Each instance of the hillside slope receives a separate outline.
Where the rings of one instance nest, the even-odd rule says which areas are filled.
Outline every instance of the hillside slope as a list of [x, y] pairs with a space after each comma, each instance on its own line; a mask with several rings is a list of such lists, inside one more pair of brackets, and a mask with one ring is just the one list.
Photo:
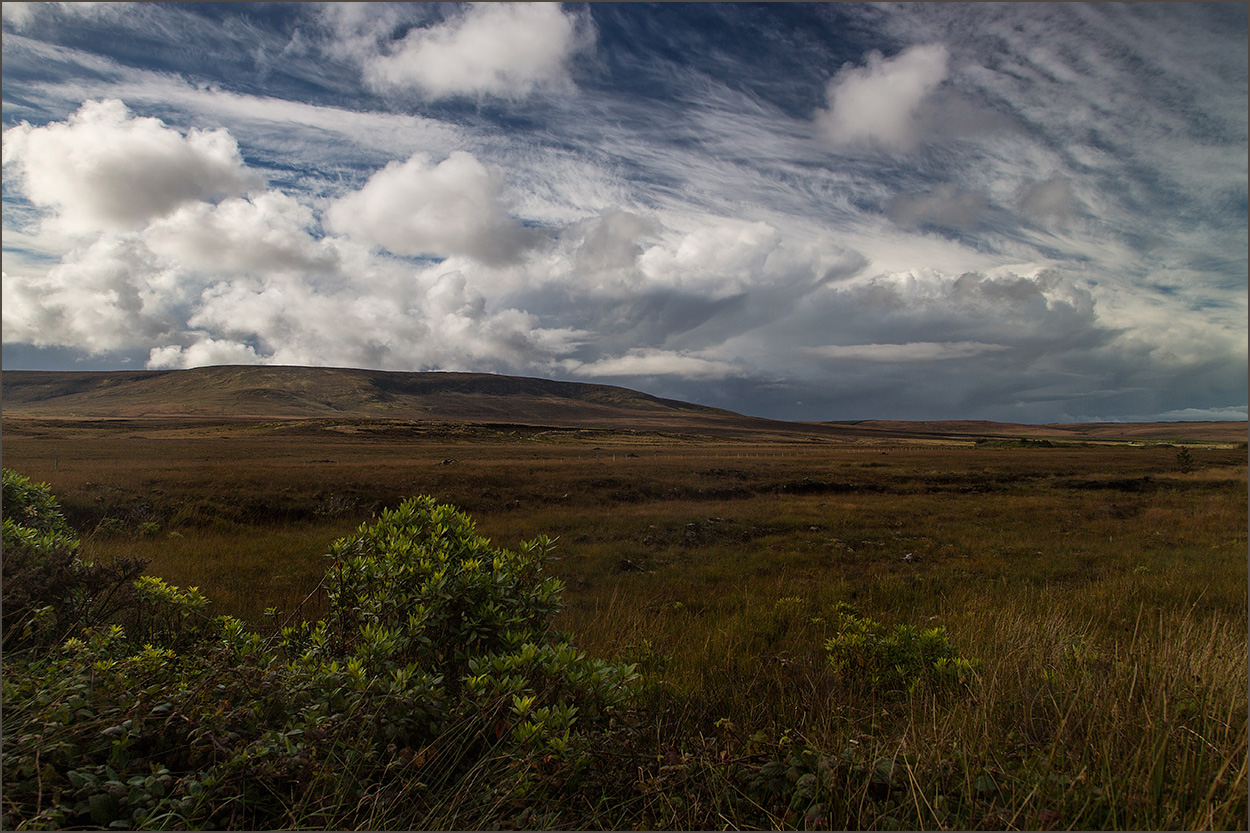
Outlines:
[[745, 416], [730, 411], [661, 398], [621, 387], [479, 373], [439, 372], [392, 372], [354, 369], [275, 366], [219, 366], [183, 370], [95, 371], [4, 371], [0, 377], [4, 417], [51, 419], [158, 419], [259, 420], [326, 419], [504, 423], [540, 426], [786, 437], [874, 443], [911, 439], [919, 442], [966, 441], [982, 438], [1046, 438], [1071, 441], [1139, 440], [1240, 442], [1246, 440], [1246, 422], [1029, 425], [975, 421], [916, 422], [877, 420], [835, 423], [785, 422]]
[[218, 366], [184, 370], [91, 372], [3, 371], [3, 409], [5, 416], [55, 418], [169, 418], [173, 417], [267, 419], [327, 418], [501, 422], [556, 426], [635, 427], [767, 427], [771, 421], [754, 419], [727, 411], [658, 397], [619, 387], [487, 374], [437, 372], [411, 373], [348, 369], [267, 366]]

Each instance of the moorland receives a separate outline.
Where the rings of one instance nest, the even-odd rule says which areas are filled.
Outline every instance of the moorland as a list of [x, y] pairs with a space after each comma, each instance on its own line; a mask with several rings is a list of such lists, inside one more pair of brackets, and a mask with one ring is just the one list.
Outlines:
[[[180, 744], [207, 750], [197, 760], [162, 752], [150, 710], [168, 702], [160, 726], [209, 724], [207, 701], [163, 696], [161, 685], [192, 691], [187, 633], [164, 630], [165, 660], [115, 646], [111, 661], [137, 663], [152, 680], [151, 695], [96, 708], [82, 692], [35, 696], [39, 663], [14, 673], [6, 634], [5, 782], [5, 826], [96, 823], [388, 829], [510, 827], [541, 828], [1244, 829], [1247, 822], [1246, 423], [1021, 426], [995, 423], [780, 423], [648, 396], [624, 389], [465, 374], [399, 374], [295, 368], [210, 368], [197, 371], [73, 374], [4, 373], [3, 467], [48, 485], [77, 540], [75, 557], [94, 565], [142, 563], [168, 610], [233, 617], [236, 667], [258, 668], [251, 689], [214, 674], [208, 647], [194, 666], [219, 689], [221, 712], [253, 714], [226, 729], [176, 734]], [[263, 681], [298, 666], [310, 691], [308, 624], [344, 620], [344, 566], [401, 521], [389, 514], [418, 494], [463, 511], [472, 552], [494, 555], [498, 585], [522, 543], [550, 536], [551, 552], [524, 568], [527, 611], [543, 609], [555, 630], [525, 631], [540, 645], [576, 644], [561, 682], [509, 689], [505, 719], [465, 695], [488, 671], [462, 664], [435, 687], [453, 720], [364, 739], [362, 719], [383, 725], [386, 697], [360, 681], [360, 697], [293, 724]], [[98, 770], [55, 762], [58, 743], [99, 756]], [[604, 706], [606, 679], [628, 694]], [[437, 644], [426, 666], [449, 661]]]

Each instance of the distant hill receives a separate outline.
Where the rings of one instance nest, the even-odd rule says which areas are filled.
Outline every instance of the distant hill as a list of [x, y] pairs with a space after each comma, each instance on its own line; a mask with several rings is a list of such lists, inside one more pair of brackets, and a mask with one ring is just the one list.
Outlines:
[[353, 369], [274, 366], [220, 366], [180, 370], [94, 371], [5, 371], [0, 375], [3, 416], [51, 419], [256, 419], [275, 420], [324, 418], [497, 423], [573, 428], [620, 429], [730, 435], [768, 435], [871, 442], [905, 439], [926, 441], [1024, 437], [1074, 441], [1119, 439], [1238, 442], [1246, 440], [1246, 422], [1029, 425], [973, 421], [908, 422], [883, 420], [831, 423], [774, 421], [675, 400], [663, 399], [622, 387], [478, 373], [440, 372], [393, 372]]
[[[48, 418], [165, 418], [294, 419], [335, 417], [353, 419], [425, 420], [577, 427], [734, 431], [788, 426], [719, 409], [658, 397], [615, 386], [474, 373], [440, 372], [391, 372], [353, 369], [271, 366], [222, 366], [179, 370], [93, 372], [3, 371], [3, 415]], [[827, 432], [819, 426], [812, 426], [816, 433]]]
[[914, 421], [870, 420], [854, 423], [859, 431], [916, 437], [1018, 438], [1023, 437], [1073, 442], [1107, 440], [1142, 440], [1192, 442], [1202, 441], [1228, 443], [1247, 441], [1247, 422], [1217, 422], [1061, 423], [1030, 425], [984, 421]]

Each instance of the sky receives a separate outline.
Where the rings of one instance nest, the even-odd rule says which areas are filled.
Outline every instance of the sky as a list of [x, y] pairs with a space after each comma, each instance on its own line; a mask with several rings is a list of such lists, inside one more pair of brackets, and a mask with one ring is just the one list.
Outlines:
[[259, 364], [488, 372], [616, 385], [756, 416], [793, 420], [984, 419], [1027, 423], [1247, 418], [1247, 4], [1093, 3], [741, 4], [3, 3], [3, 369], [106, 370]]

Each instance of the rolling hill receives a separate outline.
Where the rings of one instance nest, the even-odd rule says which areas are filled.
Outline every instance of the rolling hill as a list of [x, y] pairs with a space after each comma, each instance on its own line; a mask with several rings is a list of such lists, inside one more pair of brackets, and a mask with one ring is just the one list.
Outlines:
[[123, 419], [174, 418], [279, 420], [325, 418], [509, 423], [546, 426], [708, 431], [713, 433], [792, 428], [790, 424], [742, 416], [729, 411], [660, 398], [620, 387], [475, 373], [435, 372], [392, 372], [350, 369], [266, 366], [220, 366], [184, 370], [92, 372], [3, 371], [3, 414], [8, 417]]
[[973, 421], [913, 422], [878, 420], [836, 423], [784, 422], [750, 417], [725, 410], [657, 397], [616, 386], [475, 373], [443, 372], [393, 372], [355, 369], [270, 366], [219, 366], [182, 370], [100, 371], [2, 371], [2, 404], [4, 417], [52, 419], [150, 419], [267, 420], [324, 419], [436, 421], [584, 428], [665, 431], [727, 435], [767, 434], [849, 441], [900, 439], [930, 440], [1023, 437], [1079, 441], [1114, 439], [1239, 442], [1246, 440], [1246, 422], [1194, 423], [1127, 423], [1027, 425]]

